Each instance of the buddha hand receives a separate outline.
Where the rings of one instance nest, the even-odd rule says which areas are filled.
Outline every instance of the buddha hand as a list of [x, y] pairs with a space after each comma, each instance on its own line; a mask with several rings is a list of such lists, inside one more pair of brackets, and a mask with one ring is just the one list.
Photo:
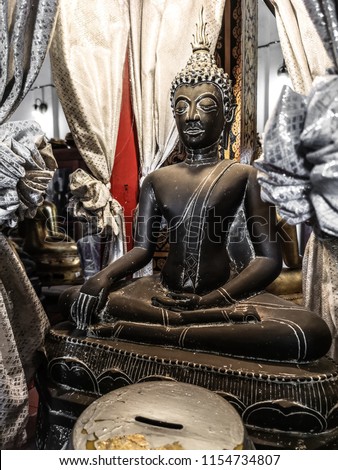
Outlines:
[[109, 292], [109, 284], [102, 281], [102, 275], [101, 278], [96, 275], [85, 282], [80, 291], [78, 296], [73, 304], [71, 308], [71, 316], [76, 324], [76, 330], [72, 333], [81, 336], [86, 336], [86, 331], [90, 325], [98, 312], [102, 309], [106, 302]]
[[152, 298], [152, 305], [175, 311], [188, 310], [195, 310], [201, 308], [201, 303], [202, 297], [196, 294], [191, 293], [187, 293], [181, 294], [171, 292], [164, 296], [157, 296]]

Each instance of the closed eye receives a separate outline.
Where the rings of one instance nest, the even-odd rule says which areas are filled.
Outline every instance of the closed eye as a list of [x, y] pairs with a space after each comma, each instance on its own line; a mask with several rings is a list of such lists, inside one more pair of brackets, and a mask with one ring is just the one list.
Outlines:
[[213, 98], [209, 97], [204, 97], [198, 102], [197, 107], [199, 109], [200, 109], [205, 112], [210, 112], [214, 111], [218, 109], [218, 104]]
[[175, 113], [181, 115], [185, 113], [188, 109], [189, 105], [186, 101], [182, 100], [179, 100], [176, 104], [175, 109]]

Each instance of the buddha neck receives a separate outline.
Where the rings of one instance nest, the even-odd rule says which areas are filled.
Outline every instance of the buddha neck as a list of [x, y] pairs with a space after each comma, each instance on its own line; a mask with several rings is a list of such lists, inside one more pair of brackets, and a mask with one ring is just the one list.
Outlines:
[[186, 155], [185, 163], [189, 165], [200, 165], [217, 163], [219, 160], [218, 145], [220, 144], [217, 142], [206, 148], [198, 149], [192, 149], [186, 148], [186, 152], [187, 156]]

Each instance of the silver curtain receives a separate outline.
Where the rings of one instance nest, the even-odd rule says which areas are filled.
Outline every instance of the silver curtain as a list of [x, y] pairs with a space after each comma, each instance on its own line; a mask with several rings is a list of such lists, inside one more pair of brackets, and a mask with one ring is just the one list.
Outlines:
[[[1, 0], [0, 6], [0, 230], [5, 226], [15, 226], [18, 220], [26, 216], [33, 217], [38, 206], [42, 203], [45, 191], [56, 165], [49, 146], [38, 124], [33, 122], [5, 122], [15, 110], [26, 95], [38, 74], [46, 54], [57, 12], [57, 0]], [[0, 404], [0, 449], [18, 448], [25, 442], [29, 408], [27, 383], [32, 379], [37, 363], [37, 351], [43, 347], [44, 337], [49, 325], [48, 320], [40, 302], [33, 289], [20, 261], [5, 237], [0, 231]]]
[[45, 58], [53, 27], [57, 10], [57, 0], [1, 0], [0, 5], [0, 119], [0, 124], [9, 118], [14, 112], [30, 89], [38, 74]]
[[338, 25], [335, 0], [274, 0], [282, 47], [295, 91], [287, 87], [284, 88], [275, 111], [267, 123], [264, 141], [264, 156], [255, 163], [259, 170], [259, 179], [262, 189], [262, 198], [276, 205], [280, 213], [289, 223], [294, 224], [307, 221], [314, 229], [306, 248], [303, 265], [303, 289], [305, 305], [323, 317], [329, 325], [333, 338], [331, 356], [338, 360], [338, 301], [336, 293], [338, 289], [337, 273], [338, 259]]
[[50, 325], [41, 304], [26, 274], [20, 261], [2, 233], [0, 231], [0, 345], [0, 449], [12, 449], [19, 448], [26, 442], [26, 428], [28, 420], [29, 406], [27, 385], [32, 379], [35, 369], [38, 364], [37, 352], [43, 348], [44, 338]]

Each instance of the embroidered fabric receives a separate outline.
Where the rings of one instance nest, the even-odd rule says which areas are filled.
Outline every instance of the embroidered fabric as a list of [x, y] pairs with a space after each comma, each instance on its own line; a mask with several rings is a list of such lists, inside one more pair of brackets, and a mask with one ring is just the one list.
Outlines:
[[283, 90], [278, 105], [273, 115], [267, 124], [264, 145], [264, 154], [254, 165], [259, 169], [258, 178], [262, 188], [262, 198], [276, 205], [280, 214], [288, 223], [293, 224], [308, 221], [315, 226], [316, 230], [325, 235], [338, 236], [338, 178], [338, 75], [316, 78], [308, 98], [303, 97], [285, 86]]
[[93, 222], [93, 226], [99, 230], [97, 231], [102, 231], [105, 226], [111, 227], [113, 234], [117, 236], [123, 232], [123, 207], [111, 196], [110, 189], [110, 184], [105, 184], [90, 175], [81, 169], [78, 169], [70, 175], [70, 186], [73, 196], [70, 202], [70, 206], [73, 209], [75, 217], [84, 218]]
[[[0, 231], [0, 342], [1, 346], [0, 375], [0, 448], [4, 449], [22, 446], [26, 438], [25, 428], [28, 420], [28, 396], [27, 381], [31, 380], [36, 366], [36, 353], [41, 348], [49, 323], [42, 306], [18, 258]], [[19, 121], [0, 125], [0, 226], [15, 227], [18, 221], [26, 217], [34, 217], [38, 208], [43, 202], [47, 186], [57, 166], [51, 150], [39, 125], [35, 122]]]
[[338, 361], [338, 284], [337, 277], [338, 255], [338, 238], [330, 238], [326, 240], [320, 240], [312, 233], [307, 244], [303, 260], [303, 291], [305, 306], [311, 310], [318, 313], [326, 322], [330, 329], [332, 337], [332, 345], [329, 354], [335, 361]]
[[0, 226], [16, 227], [18, 221], [26, 217], [34, 217], [38, 207], [43, 203], [46, 190], [56, 168], [56, 164], [51, 147], [48, 143], [38, 123], [31, 121], [13, 121], [0, 125]]
[[[50, 147], [37, 123], [24, 121], [3, 123], [12, 115], [30, 89], [38, 74], [45, 58], [57, 11], [58, 0], [16, 0], [0, 2], [0, 103], [0, 215], [0, 227], [7, 226], [13, 227], [22, 217], [34, 217], [37, 208], [43, 201], [45, 191], [56, 167], [55, 161]], [[31, 380], [37, 365], [37, 353], [42, 346], [49, 324], [41, 304], [18, 258], [0, 231], [0, 430], [0, 449], [20, 448], [26, 440], [26, 427], [29, 412], [27, 382]]]
[[310, 190], [309, 171], [309, 166], [305, 160], [304, 155], [300, 150], [301, 142], [300, 136], [304, 126], [306, 99], [285, 85], [273, 114], [267, 124], [264, 142], [264, 154], [253, 164], [258, 170], [258, 180], [262, 188], [261, 193], [262, 199], [276, 205], [281, 216], [289, 223], [294, 224], [305, 221], [311, 218], [313, 214], [313, 209], [307, 196]]

